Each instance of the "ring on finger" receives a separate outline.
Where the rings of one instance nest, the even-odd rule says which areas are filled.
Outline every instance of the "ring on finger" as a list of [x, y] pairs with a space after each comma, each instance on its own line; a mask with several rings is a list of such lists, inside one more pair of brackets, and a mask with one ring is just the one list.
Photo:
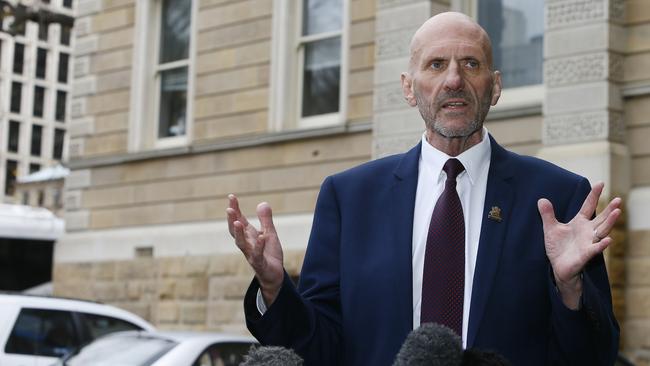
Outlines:
[[594, 229], [593, 236], [593, 243], [595, 243], [600, 242], [603, 238], [598, 235], [597, 229]]

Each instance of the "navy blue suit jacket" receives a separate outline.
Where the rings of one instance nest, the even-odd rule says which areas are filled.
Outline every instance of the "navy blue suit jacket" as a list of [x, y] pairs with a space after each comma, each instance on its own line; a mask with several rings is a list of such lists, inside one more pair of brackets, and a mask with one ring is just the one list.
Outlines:
[[[277, 298], [261, 318], [254, 304], [258, 285], [254, 279], [244, 300], [249, 330], [263, 343], [294, 348], [305, 360], [307, 365], [391, 365], [403, 341], [413, 327], [412, 280], [412, 229], [420, 150], [420, 144], [406, 153], [376, 160], [327, 178], [323, 184], [317, 201], [311, 234], [297, 290], [287, 277]], [[492, 152], [481, 232], [474, 278], [468, 330], [468, 347], [495, 350], [516, 365], [611, 365], [617, 353], [619, 330], [612, 312], [610, 289], [603, 258], [598, 255], [583, 272], [583, 294], [581, 311], [571, 311], [564, 306], [556, 290], [543, 242], [542, 222], [537, 209], [537, 199], [550, 198], [560, 222], [567, 222], [576, 215], [591, 187], [587, 180], [544, 161], [507, 152], [491, 138]], [[487, 218], [492, 206], [501, 208], [501, 222]]]

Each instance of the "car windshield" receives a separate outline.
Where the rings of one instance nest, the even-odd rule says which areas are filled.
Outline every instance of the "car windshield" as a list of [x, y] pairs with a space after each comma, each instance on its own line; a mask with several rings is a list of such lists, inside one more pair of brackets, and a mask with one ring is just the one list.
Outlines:
[[118, 336], [110, 336], [96, 340], [85, 347], [77, 354], [66, 361], [65, 365], [71, 366], [147, 366], [151, 364], [177, 345], [177, 343], [169, 340], [138, 335]]

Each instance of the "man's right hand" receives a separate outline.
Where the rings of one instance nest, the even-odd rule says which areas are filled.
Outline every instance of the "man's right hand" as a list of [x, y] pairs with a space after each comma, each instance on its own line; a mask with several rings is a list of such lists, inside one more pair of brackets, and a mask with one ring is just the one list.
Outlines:
[[279, 292], [283, 281], [284, 273], [282, 248], [273, 223], [271, 207], [264, 201], [257, 206], [257, 213], [261, 226], [261, 231], [250, 224], [240, 210], [238, 201], [235, 195], [231, 194], [228, 196], [229, 206], [226, 210], [229, 230], [238, 247], [244, 254], [248, 262], [252, 267], [259, 282], [266, 305], [269, 306], [273, 303]]

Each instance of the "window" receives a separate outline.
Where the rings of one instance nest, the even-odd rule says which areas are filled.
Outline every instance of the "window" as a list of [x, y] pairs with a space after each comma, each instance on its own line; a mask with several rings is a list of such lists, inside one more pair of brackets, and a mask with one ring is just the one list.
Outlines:
[[72, 0], [63, 0], [63, 6], [67, 8], [72, 8]]
[[81, 313], [82, 321], [87, 327], [92, 339], [114, 332], [132, 330], [141, 330], [141, 328], [133, 324], [123, 320], [100, 315], [85, 313]]
[[21, 110], [22, 94], [22, 84], [18, 82], [12, 82], [11, 101], [10, 111], [14, 113], [18, 113], [19, 114]]
[[75, 330], [71, 313], [66, 311], [31, 309], [22, 309], [12, 330], [5, 348], [5, 353], [56, 357], [60, 357], [65, 355], [80, 344]]
[[69, 55], [65, 53], [60, 53], [59, 57], [58, 74], [58, 81], [61, 83], [67, 83], [68, 79], [69, 57]]
[[14, 50], [14, 55], [13, 72], [17, 74], [21, 74], [23, 73], [24, 61], [24, 45], [19, 43], [15, 43]]
[[301, 118], [338, 112], [340, 95], [341, 38], [342, 18], [341, 0], [303, 0], [302, 19], [302, 30], [299, 39], [300, 58], [303, 66], [301, 72], [302, 99], [301, 104]]
[[42, 190], [38, 190], [37, 195], [37, 204], [40, 208], [41, 207], [44, 205], [45, 195], [44, 191]]
[[69, 46], [70, 44], [71, 34], [71, 30], [72, 30], [71, 26], [65, 25], [61, 25], [60, 38], [60, 44]]
[[20, 127], [20, 123], [16, 121], [9, 121], [9, 128], [8, 141], [7, 150], [10, 152], [18, 152], [19, 146]]
[[28, 191], [24, 191], [23, 193], [22, 191], [22, 204], [25, 205], [29, 205], [29, 193]]
[[53, 152], [52, 157], [53, 155], [53, 159], [60, 160], [62, 159], [63, 153], [65, 130], [61, 129], [55, 129], [54, 137]]
[[47, 23], [42, 23], [38, 25], [38, 36], [39, 40], [47, 41], [48, 37], [49, 24]]
[[44, 102], [45, 96], [45, 90], [44, 88], [36, 85], [34, 89], [33, 116], [38, 117], [43, 117]]
[[34, 156], [40, 156], [41, 154], [42, 140], [42, 126], [36, 125], [32, 125], [31, 146], [31, 155]]
[[544, 7], [544, 2], [531, 0], [526, 1], [516, 0], [482, 0], [477, 2], [478, 21], [483, 26], [490, 36], [492, 43], [495, 67], [502, 72], [503, 87], [507, 88], [518, 87], [538, 84], [542, 84], [543, 62]]
[[47, 52], [45, 49], [39, 48], [38, 47], [37, 54], [36, 75], [35, 73], [36, 78], [44, 79], [46, 75], [47, 56]]
[[14, 193], [17, 174], [17, 161], [13, 160], [7, 160], [5, 168], [5, 195], [12, 196]]
[[303, 0], [281, 1], [276, 0], [276, 6], [274, 10], [279, 16], [274, 15], [272, 57], [280, 61], [272, 65], [271, 80], [271, 124], [274, 129], [322, 127], [344, 122], [347, 96], [346, 91], [347, 68], [346, 57], [349, 0]]
[[29, 174], [31, 174], [39, 171], [41, 166], [39, 165], [41, 164], [31, 163], [30, 162], [29, 169]]
[[65, 121], [66, 109], [66, 105], [67, 93], [64, 91], [60, 91], [60, 89], [57, 93], [56, 105], [55, 118], [58, 121], [64, 122]]
[[224, 342], [210, 345], [198, 358], [192, 366], [207, 365], [217, 365], [234, 366], [239, 365], [244, 361], [244, 357], [249, 351], [251, 347], [250, 343]]
[[157, 134], [158, 138], [163, 138], [186, 135], [187, 103], [188, 74], [190, 39], [191, 2], [183, 1], [163, 0], [161, 14], [159, 56], [156, 75], [159, 87], [158, 130]]

